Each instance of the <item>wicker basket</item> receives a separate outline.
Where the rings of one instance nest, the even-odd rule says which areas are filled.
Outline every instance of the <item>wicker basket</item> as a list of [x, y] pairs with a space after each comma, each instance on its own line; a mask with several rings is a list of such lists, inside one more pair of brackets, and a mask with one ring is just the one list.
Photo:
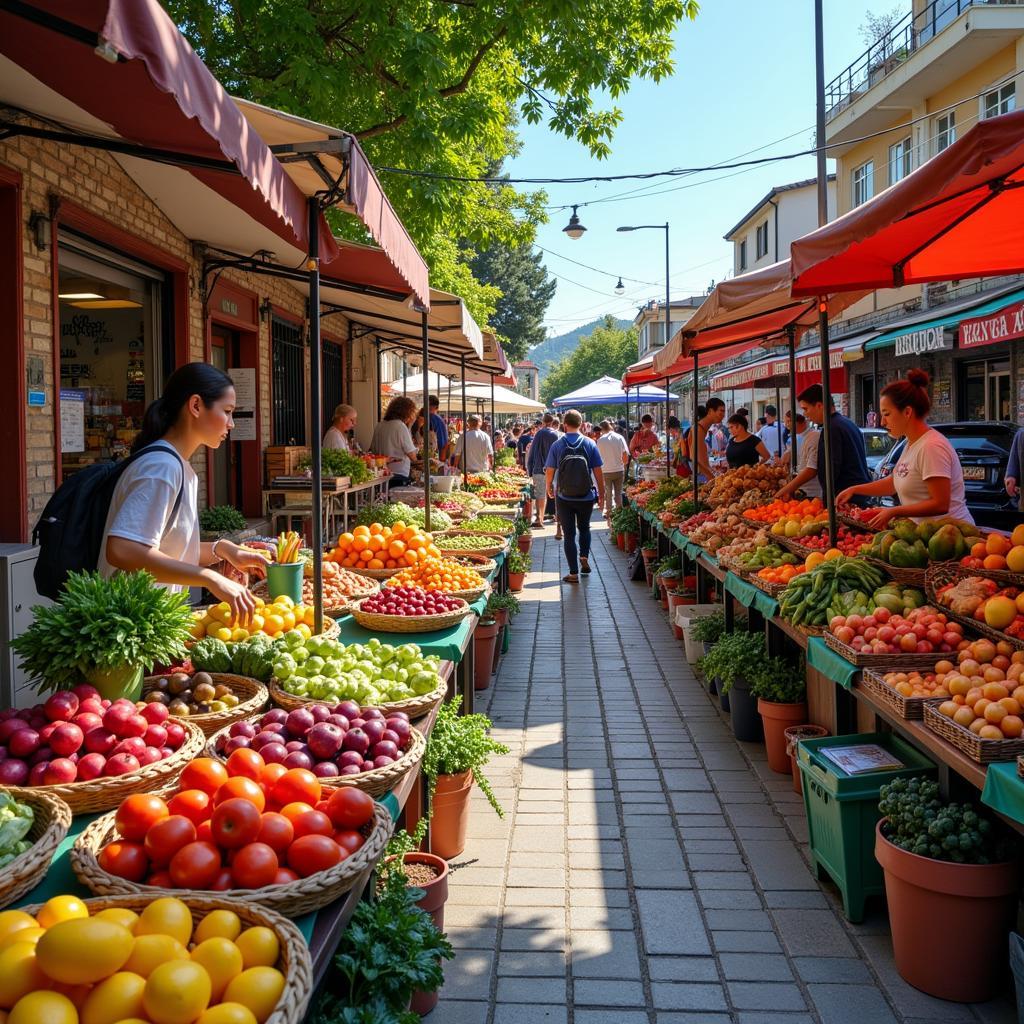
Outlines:
[[1024, 778], [1024, 755], [1018, 755], [1017, 760], [1017, 773], [1018, 777]]
[[453, 535], [458, 534], [474, 536], [497, 536], [509, 539], [513, 536], [515, 531], [513, 525], [510, 521], [508, 525], [504, 530], [499, 528], [489, 529], [487, 531], [471, 530], [451, 530], [445, 531]]
[[932, 655], [923, 655], [917, 652], [876, 654], [860, 652], [839, 640], [831, 631], [825, 630], [823, 634], [827, 646], [855, 666], [896, 670], [929, 668], [933, 670], [935, 662], [943, 656], [937, 652]]
[[924, 709], [924, 724], [928, 729], [949, 742], [973, 761], [984, 764], [1013, 760], [1024, 753], [1024, 739], [1010, 739], [996, 740], [982, 739], [966, 727], [960, 725], [940, 713], [935, 705], [926, 705]]
[[497, 562], [492, 558], [480, 555], [463, 553], [449, 553], [445, 556], [450, 560], [456, 562], [461, 565], [475, 569], [481, 576], [485, 578], [497, 569]]
[[[303, 1021], [308, 1004], [313, 993], [313, 974], [309, 946], [299, 929], [287, 918], [252, 901], [227, 898], [221, 893], [201, 894], [186, 890], [177, 890], [172, 894], [188, 906], [193, 915], [193, 927], [214, 910], [226, 910], [235, 913], [246, 927], [265, 926], [275, 932], [279, 940], [280, 952], [277, 968], [285, 975], [285, 987], [279, 1002], [263, 1024], [299, 1024]], [[140, 914], [153, 901], [149, 895], [122, 895], [89, 898], [84, 901], [92, 916], [108, 908], [125, 908]], [[42, 903], [24, 907], [27, 913], [34, 915], [42, 908]]]
[[756, 571], [742, 565], [737, 561], [724, 557], [718, 556], [717, 560], [720, 567], [738, 576], [747, 577]]
[[880, 570], [897, 582], [922, 589], [925, 587], [926, 569], [896, 567], [882, 560], [871, 557], [865, 557], [865, 561], [874, 567]]
[[397, 567], [393, 569], [375, 569], [350, 566], [350, 571], [374, 580], [386, 580], [400, 572], [407, 567]]
[[[340, 628], [334, 618], [324, 622], [324, 628], [319, 635], [327, 639], [332, 639], [338, 636], [340, 632]], [[196, 641], [195, 639], [190, 639], [185, 642], [187, 647], [193, 646]], [[235, 641], [225, 641], [229, 648], [229, 650]]]
[[846, 515], [841, 512], [837, 513], [837, 521], [853, 529], [867, 533], [872, 533], [883, 532], [876, 528], [851, 516]]
[[862, 674], [861, 684], [903, 720], [921, 720], [924, 716], [924, 707], [928, 704], [938, 704], [948, 698], [936, 697], [931, 698], [915, 697], [905, 697], [884, 681], [881, 675], [870, 669], [865, 669]]
[[[471, 531], [450, 530], [434, 534], [434, 542], [444, 555], [449, 556], [453, 554], [477, 554], [485, 556], [492, 556], [500, 554], [506, 549], [507, 543], [506, 539], [494, 535], [482, 534], [476, 534]], [[444, 539], [450, 536], [459, 536], [480, 537], [480, 545], [471, 549], [459, 548], [445, 548]]]
[[[437, 687], [427, 694], [392, 702], [383, 702], [376, 706], [386, 714], [395, 711], [402, 711], [409, 715], [411, 719], [422, 717], [428, 713], [446, 696], [448, 685], [445, 680], [439, 680]], [[284, 690], [276, 680], [272, 679], [268, 687], [270, 698], [275, 705], [289, 711], [309, 704], [326, 702], [310, 698], [305, 698], [291, 694]]]
[[[230, 685], [234, 693], [241, 698], [239, 704], [225, 711], [189, 716], [188, 720], [191, 724], [196, 725], [208, 736], [242, 718], [248, 717], [264, 708], [268, 702], [269, 697], [266, 686], [257, 679], [230, 673], [208, 673], [216, 684], [225, 684]], [[144, 678], [144, 692], [152, 689], [159, 676], [152, 676]]]
[[[394, 788], [408, 772], [416, 767], [422, 758], [426, 747], [425, 737], [416, 729], [412, 728], [412, 741], [410, 747], [392, 764], [357, 774], [319, 778], [321, 785], [326, 791], [346, 786], [356, 788], [374, 797], [380, 796]], [[217, 748], [219, 741], [227, 738], [227, 730], [222, 730], [207, 740], [205, 756], [216, 758], [222, 761], [227, 760]]]
[[483, 597], [489, 596], [491, 591], [491, 585], [484, 580], [483, 587], [476, 589], [447, 592], [448, 596], [462, 599], [471, 604]]
[[824, 550], [817, 548], [812, 548], [802, 544], [798, 540], [780, 535], [776, 535], [771, 538], [773, 542], [804, 559], [809, 555], [816, 552], [824, 555]]
[[142, 767], [137, 771], [114, 777], [103, 777], [92, 780], [40, 787], [10, 787], [8, 791], [19, 800], [24, 800], [41, 791], [56, 796], [65, 802], [74, 814], [93, 813], [116, 808], [125, 797], [138, 793], [162, 795], [174, 790], [179, 775], [187, 764], [201, 754], [207, 739], [201, 729], [186, 719], [178, 719], [187, 734], [180, 748], [167, 758]]
[[26, 838], [33, 842], [31, 847], [4, 866], [0, 874], [0, 909], [14, 903], [40, 883], [49, 870], [53, 856], [66, 835], [71, 824], [72, 814], [70, 807], [60, 798], [47, 792], [42, 787], [21, 791], [16, 799], [32, 808], [34, 815], [34, 821]]
[[[382, 804], [376, 804], [373, 820], [362, 830], [366, 841], [358, 850], [330, 869], [292, 882], [255, 889], [230, 889], [218, 894], [229, 900], [251, 900], [291, 918], [322, 908], [347, 893], [367, 868], [375, 865], [382, 855], [394, 828], [390, 814]], [[95, 819], [77, 838], [70, 852], [70, 863], [79, 881], [97, 895], [144, 895], [151, 899], [167, 895], [178, 895], [178, 890], [135, 883], [105, 871], [98, 862], [99, 853], [106, 844], [117, 838], [114, 813]]]
[[363, 611], [361, 607], [362, 600], [353, 603], [350, 610], [352, 616], [359, 625], [367, 629], [387, 633], [409, 633], [430, 632], [449, 628], [456, 625], [472, 612], [467, 603], [460, 599], [459, 607], [453, 611], [441, 614], [412, 616], [394, 615]]
[[756, 571], [745, 570], [748, 574], [744, 578], [752, 585], [775, 599], [785, 590], [788, 584], [772, 582], [759, 578]]
[[[366, 588], [358, 593], [353, 595], [341, 604], [324, 608], [324, 613], [332, 618], [336, 618], [346, 614], [351, 601], [371, 596], [379, 590], [379, 584], [368, 579]], [[265, 581], [261, 581], [249, 589], [255, 595], [269, 602], [269, 592]], [[312, 604], [313, 600], [311, 579], [306, 578], [303, 585], [303, 604]], [[307, 601], [307, 590], [310, 596]]]
[[1011, 636], [993, 628], [985, 622], [957, 612], [938, 602], [937, 591], [948, 583], [955, 583], [958, 579], [981, 574], [960, 566], [954, 562], [941, 562], [930, 566], [927, 572], [925, 587], [929, 602], [949, 618], [997, 643], [1003, 641], [1007, 642], [1019, 649], [1024, 649], [1024, 639]]
[[522, 495], [511, 497], [488, 497], [484, 499], [489, 505], [498, 506], [506, 506], [517, 505], [523, 500]]

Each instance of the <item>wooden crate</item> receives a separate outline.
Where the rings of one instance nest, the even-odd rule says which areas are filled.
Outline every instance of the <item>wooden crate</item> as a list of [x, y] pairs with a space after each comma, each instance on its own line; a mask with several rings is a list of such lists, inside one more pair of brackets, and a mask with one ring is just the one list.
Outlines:
[[279, 476], [293, 476], [299, 473], [299, 462], [310, 455], [310, 448], [303, 446], [270, 446], [265, 449], [265, 480], [270, 481]]

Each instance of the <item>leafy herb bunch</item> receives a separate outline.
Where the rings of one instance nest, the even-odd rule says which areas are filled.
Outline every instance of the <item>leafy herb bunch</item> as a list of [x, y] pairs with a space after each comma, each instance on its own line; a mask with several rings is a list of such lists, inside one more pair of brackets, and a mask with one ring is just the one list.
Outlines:
[[528, 573], [532, 567], [532, 559], [530, 555], [522, 552], [517, 548], [512, 548], [509, 553], [508, 558], [508, 568], [510, 573]]
[[495, 467], [506, 467], [515, 465], [515, 459], [516, 453], [514, 448], [506, 447], [495, 453], [494, 460]]
[[750, 689], [753, 696], [769, 702], [787, 704], [801, 704], [806, 698], [806, 685], [805, 668], [802, 657], [796, 665], [781, 657], [771, 657], [764, 660], [755, 675], [750, 678]]
[[720, 681], [722, 694], [727, 694], [736, 681], [742, 679], [751, 681], [757, 677], [766, 659], [764, 634], [736, 631], [721, 637], [707, 655], [698, 660], [697, 666], [706, 678], [716, 678]]
[[529, 520], [520, 514], [513, 522], [514, 534], [517, 538], [531, 533], [531, 525]]
[[239, 531], [246, 528], [246, 520], [242, 513], [232, 506], [212, 506], [202, 509], [199, 513], [200, 529], [205, 532], [226, 533]]
[[172, 592], [158, 585], [147, 571], [127, 573], [119, 573], [108, 579], [96, 572], [70, 573], [59, 600], [49, 607], [34, 607], [34, 623], [11, 643], [20, 658], [20, 666], [32, 679], [40, 681], [39, 691], [69, 688], [82, 681], [84, 675], [94, 669], [114, 669], [141, 665], [148, 671], [157, 663], [170, 664], [184, 657], [193, 620], [185, 592]]
[[635, 509], [631, 506], [624, 506], [612, 512], [611, 519], [611, 526], [614, 531], [620, 533], [635, 533], [639, 532], [639, 516]]
[[[337, 477], [349, 477], [352, 484], [360, 484], [368, 481], [371, 477], [370, 471], [363, 459], [343, 449], [324, 448], [321, 452], [321, 469], [323, 475]], [[311, 457], [305, 457], [298, 464], [300, 469], [309, 469], [313, 463]]]
[[521, 610], [520, 603], [514, 594], [510, 592], [501, 593], [493, 592], [487, 600], [486, 609], [487, 613], [493, 615], [495, 611], [502, 610], [507, 610], [510, 616], [516, 616]]
[[509, 748], [493, 739], [488, 732], [492, 724], [486, 716], [480, 714], [458, 715], [462, 697], [457, 696], [452, 700], [441, 705], [423, 757], [422, 767], [429, 780], [432, 795], [439, 775], [451, 775], [472, 771], [475, 780], [499, 817], [503, 817], [503, 811], [482, 771], [493, 755], [509, 753]]

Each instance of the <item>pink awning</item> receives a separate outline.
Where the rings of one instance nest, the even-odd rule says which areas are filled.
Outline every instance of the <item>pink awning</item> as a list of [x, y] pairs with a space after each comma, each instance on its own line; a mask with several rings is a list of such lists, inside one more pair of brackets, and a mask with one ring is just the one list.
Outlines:
[[[692, 357], [680, 356], [669, 366], [661, 370], [656, 369], [657, 357], [664, 349], [628, 367], [622, 379], [622, 386], [625, 388], [682, 377], [693, 372], [694, 362]], [[759, 345], [759, 340], [752, 340], [723, 348], [698, 356], [700, 369], [706, 368], [739, 356]]]
[[[0, 52], [41, 82], [112, 128], [118, 138], [135, 144], [233, 164], [233, 171], [188, 167], [188, 172], [286, 241], [304, 250], [308, 243], [306, 199], [257, 133], [252, 130], [236, 105], [185, 40], [157, 0], [34, 0], [30, 7], [43, 15], [43, 25], [0, 8]], [[329, 260], [338, 252], [325, 219], [319, 218], [320, 255]], [[120, 59], [106, 60], [91, 45], [62, 31], [66, 28], [83, 30]]]

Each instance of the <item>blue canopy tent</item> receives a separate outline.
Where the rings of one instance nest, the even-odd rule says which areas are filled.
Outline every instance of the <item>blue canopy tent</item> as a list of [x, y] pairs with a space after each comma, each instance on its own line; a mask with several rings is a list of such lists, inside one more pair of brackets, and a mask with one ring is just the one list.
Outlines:
[[[556, 408], [565, 408], [603, 405], [626, 404], [627, 397], [620, 381], [610, 376], [602, 377], [566, 395], [555, 398], [551, 404]], [[673, 398], [665, 389], [649, 385], [630, 388], [630, 400], [642, 403], [665, 402]]]

